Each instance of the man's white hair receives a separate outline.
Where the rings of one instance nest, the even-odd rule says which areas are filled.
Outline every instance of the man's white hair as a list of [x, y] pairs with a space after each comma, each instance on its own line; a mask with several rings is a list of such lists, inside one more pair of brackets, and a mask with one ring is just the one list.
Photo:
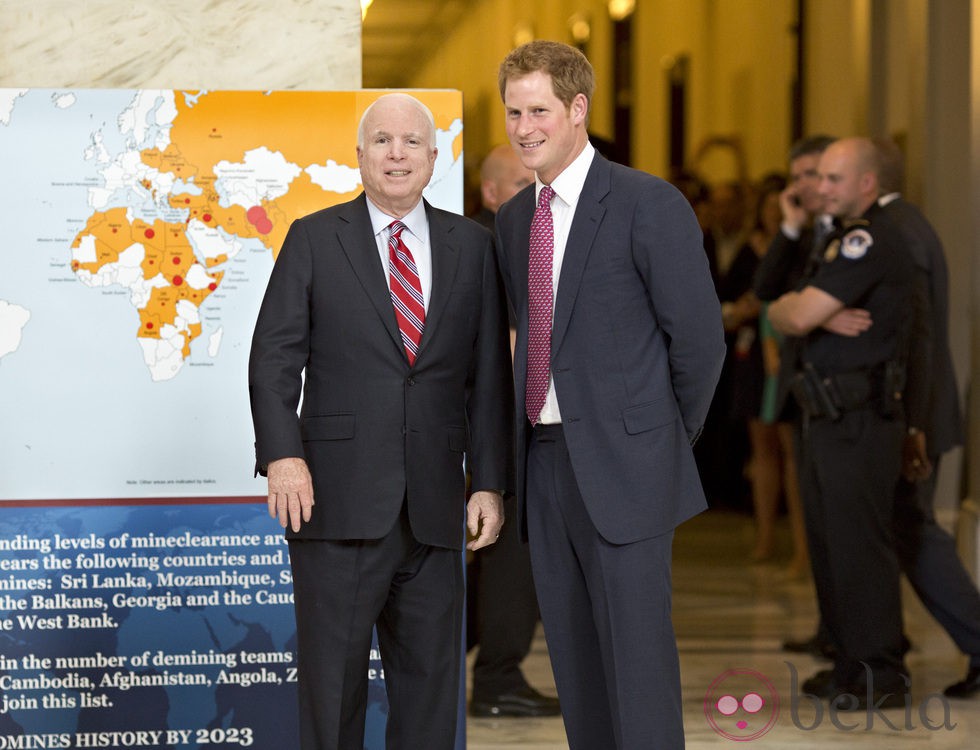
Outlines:
[[365, 124], [369, 115], [377, 104], [384, 102], [391, 102], [398, 101], [412, 105], [423, 115], [428, 125], [429, 146], [435, 148], [436, 142], [436, 130], [434, 117], [431, 111], [425, 104], [415, 97], [404, 93], [392, 93], [383, 95], [370, 104], [363, 113], [359, 123], [357, 135], [357, 144], [359, 148], [363, 148], [365, 135]]

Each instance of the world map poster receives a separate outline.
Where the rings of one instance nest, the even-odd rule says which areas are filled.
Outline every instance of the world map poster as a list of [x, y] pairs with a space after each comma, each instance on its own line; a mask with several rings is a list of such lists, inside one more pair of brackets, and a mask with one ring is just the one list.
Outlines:
[[[279, 247], [293, 219], [354, 197], [362, 191], [355, 150], [359, 114], [383, 91], [310, 92], [0, 89], [0, 198], [4, 207], [4, 240], [0, 247], [0, 666], [0, 748], [130, 747], [295, 747], [296, 648], [288, 558], [281, 530], [264, 509], [265, 480], [256, 477], [246, 375], [252, 327]], [[463, 212], [462, 103], [459, 91], [416, 91], [436, 117], [438, 157], [426, 197], [434, 206]], [[382, 665], [375, 649], [369, 665], [368, 748], [383, 748], [384, 693]]]

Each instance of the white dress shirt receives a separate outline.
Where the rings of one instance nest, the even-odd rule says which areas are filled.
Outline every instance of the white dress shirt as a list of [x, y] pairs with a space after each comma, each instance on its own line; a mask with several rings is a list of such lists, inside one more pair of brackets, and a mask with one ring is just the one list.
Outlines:
[[[428, 312], [432, 280], [432, 265], [428, 226], [424, 203], [421, 199], [416, 207], [400, 220], [406, 227], [400, 237], [413, 256], [418, 273], [423, 297], [423, 306]], [[367, 204], [378, 251], [385, 274], [386, 283], [390, 289], [389, 256], [388, 242], [390, 233], [387, 227], [396, 219], [385, 214], [368, 199]]]
[[[567, 168], [552, 181], [551, 186], [556, 194], [551, 203], [554, 231], [553, 274], [553, 298], [552, 303], [554, 312], [554, 301], [557, 296], [560, 273], [570, 228], [580, 196], [595, 154], [595, 148], [587, 142], [585, 148]], [[539, 422], [546, 424], [561, 423], [561, 415], [553, 378], [549, 372], [549, 382], [545, 402], [540, 413]], [[539, 194], [544, 185], [536, 177], [535, 206]]]

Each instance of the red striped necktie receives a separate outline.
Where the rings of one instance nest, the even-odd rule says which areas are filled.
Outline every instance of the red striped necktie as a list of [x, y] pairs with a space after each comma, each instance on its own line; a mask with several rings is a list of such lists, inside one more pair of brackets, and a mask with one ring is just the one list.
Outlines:
[[525, 395], [525, 407], [528, 418], [532, 425], [537, 423], [546, 398], [549, 380], [553, 303], [553, 267], [554, 234], [553, 221], [550, 203], [556, 192], [549, 186], [544, 186], [540, 192], [530, 231], [528, 275], [528, 305], [529, 309], [528, 356]]
[[401, 233], [406, 227], [401, 221], [395, 221], [388, 226], [390, 232], [388, 241], [389, 255], [390, 294], [405, 351], [410, 365], [414, 365], [425, 321], [425, 312], [420, 280], [414, 258], [401, 238]]

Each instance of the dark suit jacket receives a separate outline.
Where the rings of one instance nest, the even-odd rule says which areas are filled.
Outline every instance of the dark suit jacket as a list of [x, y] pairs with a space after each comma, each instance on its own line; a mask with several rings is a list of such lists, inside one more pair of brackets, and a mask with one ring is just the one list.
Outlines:
[[[289, 538], [370, 539], [383, 537], [394, 525], [406, 496], [412, 531], [421, 543], [459, 549], [463, 542], [464, 474], [463, 457], [466, 453], [474, 489], [509, 489], [512, 454], [512, 390], [505, 304], [490, 234], [474, 222], [427, 205], [433, 272], [431, 297], [416, 363], [409, 368], [400, 337], [367, 208], [365, 195], [298, 220], [291, 226], [271, 276], [254, 333], [248, 372], [259, 471], [279, 457], [305, 457], [312, 473], [315, 499], [311, 521]], [[302, 415], [296, 415], [302, 386]]]
[[926, 432], [929, 455], [939, 455], [962, 443], [963, 427], [956, 381], [948, 339], [948, 271], [942, 245], [932, 226], [917, 207], [900, 197], [889, 202], [883, 207], [884, 215], [897, 226], [917, 268], [926, 275], [928, 288], [926, 303], [929, 344], [925, 351], [928, 361], [924, 367], [909, 367], [909, 398], [922, 400], [922, 404], [910, 404], [910, 413], [923, 415], [920, 421], [913, 417], [912, 423]]
[[[659, 178], [610, 162], [596, 153], [572, 221], [558, 285], [552, 336], [551, 367], [561, 410], [565, 437], [579, 489], [599, 534], [612, 543], [626, 543], [663, 534], [706, 507], [691, 447], [703, 425], [725, 354], [719, 301], [714, 291], [697, 221], [682, 194]], [[498, 210], [498, 249], [504, 276], [518, 319], [515, 365], [519, 499], [524, 502], [526, 448], [531, 428], [524, 414], [528, 330], [527, 281], [529, 231], [534, 209], [534, 186], [529, 186]]]

